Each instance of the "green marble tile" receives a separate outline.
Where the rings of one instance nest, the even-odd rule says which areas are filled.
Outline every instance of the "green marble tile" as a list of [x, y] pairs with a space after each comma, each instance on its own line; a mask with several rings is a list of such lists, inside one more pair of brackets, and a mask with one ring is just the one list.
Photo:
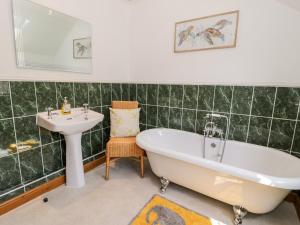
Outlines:
[[235, 86], [237, 87], [234, 87], [233, 97], [232, 104], [232, 113], [250, 115], [251, 106], [253, 91], [253, 87], [239, 86]]
[[101, 85], [98, 83], [90, 83], [92, 84], [88, 84], [89, 96], [89, 105], [90, 107], [94, 107], [98, 106], [98, 107], [102, 105], [101, 92]]
[[195, 132], [196, 128], [195, 130], [196, 120], [196, 112], [197, 114], [196, 110], [188, 110], [184, 109], [183, 111], [182, 120], [182, 130], [193, 132]]
[[130, 99], [130, 84], [124, 83], [126, 84], [122, 84], [122, 90], [121, 88], [122, 92], [122, 100], [125, 101], [129, 101]]
[[21, 146], [23, 144], [21, 143], [31, 139], [36, 141], [38, 143], [31, 146], [33, 147], [37, 147], [36, 146], [40, 145], [39, 132], [38, 128], [36, 125], [36, 118], [35, 116], [31, 116], [29, 117], [25, 117], [15, 118], [15, 124], [17, 140], [17, 144]]
[[185, 85], [184, 88], [183, 106], [183, 108], [192, 109], [197, 109], [198, 87], [199, 86], [193, 85]]
[[74, 87], [73, 83], [56, 83], [57, 93], [58, 108], [61, 109], [62, 105], [63, 105], [64, 97], [67, 97], [68, 102], [71, 104], [71, 108], [74, 108], [74, 99], [75, 101], [74, 94]]
[[246, 142], [247, 138], [248, 125], [249, 121], [249, 116], [239, 115], [231, 115], [230, 126], [229, 135], [229, 139], [244, 142]]
[[14, 153], [10, 151], [9, 152], [9, 148], [10, 144], [15, 144], [16, 142], [14, 128], [12, 119], [7, 119], [5, 120], [0, 120], [0, 158], [10, 153]]
[[98, 131], [91, 132], [91, 140], [92, 154], [94, 155], [99, 153], [103, 151], [102, 140], [102, 130], [98, 130]]
[[40, 131], [41, 141], [42, 145], [43, 145], [54, 142], [55, 141], [57, 141], [61, 139], [61, 135], [59, 133], [50, 131], [44, 128], [40, 127]]
[[38, 111], [41, 112], [47, 111], [46, 107], [47, 108], [50, 107], [54, 109], [58, 109], [56, 95], [56, 84], [53, 82], [37, 82], [35, 83], [36, 87], [36, 91], [37, 101]]
[[35, 188], [47, 182], [47, 179], [45, 178], [41, 178], [43, 179], [40, 179], [32, 183], [25, 186], [25, 190], [26, 192]]
[[45, 174], [47, 174], [47, 175], [52, 173], [63, 168], [63, 165], [61, 151], [60, 142], [56, 142], [42, 147], [42, 151], [43, 157], [44, 166]]
[[158, 85], [154, 84], [149, 84], [147, 88], [147, 104], [153, 105], [157, 105], [158, 95]]
[[158, 107], [158, 117], [157, 126], [160, 127], [168, 128], [169, 124], [168, 126], [169, 118], [169, 108], [167, 107]]
[[44, 176], [43, 171], [42, 159], [41, 148], [34, 148], [36, 149], [26, 151], [19, 154], [20, 160], [21, 169], [22, 177], [24, 183], [28, 183], [43, 177]]
[[12, 111], [10, 95], [9, 82], [6, 82], [0, 81], [0, 119], [11, 118], [12, 116]]
[[78, 107], [83, 107], [83, 104], [89, 104], [89, 98], [88, 96], [89, 92], [88, 88], [88, 84], [84, 83], [74, 83], [75, 99], [75, 106]]
[[104, 118], [102, 122], [103, 127], [105, 128], [109, 126], [110, 126], [110, 111], [108, 106], [104, 106], [103, 108], [102, 106], [102, 112], [104, 116]]
[[290, 151], [292, 143], [293, 135], [294, 131], [295, 123], [294, 121], [282, 120], [277, 119], [273, 119], [270, 137], [269, 143], [269, 147], [270, 147], [283, 150]]
[[101, 89], [102, 103], [104, 106], [107, 105], [111, 105], [112, 100], [111, 98], [112, 92], [111, 88], [111, 84], [107, 83], [102, 83], [101, 85]]
[[11, 93], [13, 106], [14, 114], [15, 117], [21, 116], [34, 115], [37, 113], [36, 99], [35, 94], [35, 87], [34, 82], [11, 82]]
[[[223, 134], [223, 138], [225, 137], [227, 128], [227, 122], [226, 118], [222, 117], [220, 118], [213, 118], [212, 121], [213, 122], [217, 125], [217, 127], [221, 129], [224, 133]], [[230, 118], [230, 115], [226, 113], [219, 113], [222, 115], [227, 117], [229, 121]], [[216, 135], [216, 137], [221, 137], [218, 135]], [[228, 129], [230, 128], [229, 126]], [[230, 127], [230, 124], [229, 125]]]
[[60, 143], [61, 150], [62, 154], [62, 159], [63, 165], [65, 168], [66, 164], [66, 144], [65, 140], [62, 140]]
[[145, 84], [137, 84], [137, 101], [141, 104], [146, 104], [147, 100], [147, 85]]
[[146, 105], [140, 105], [141, 110], [140, 111], [140, 123], [147, 124], [147, 110]]
[[182, 110], [180, 109], [174, 108], [170, 108], [169, 126], [169, 128], [176, 129], [181, 129], [181, 124]]
[[148, 104], [147, 109], [147, 125], [157, 126], [157, 106], [149, 106]]
[[140, 124], [140, 130], [141, 132], [147, 129], [146, 125], [142, 124]]
[[291, 119], [296, 119], [297, 115], [299, 102], [300, 98], [300, 89], [296, 88], [292, 88], [280, 87], [277, 90], [277, 94], [275, 104], [274, 113], [274, 117], [280, 118]]
[[107, 128], [103, 130], [103, 145], [105, 148], [106, 150], [106, 144], [109, 140], [110, 136], [110, 128]]
[[292, 152], [300, 154], [300, 124], [298, 121], [296, 127], [296, 128], [294, 136], [294, 140], [292, 148]]
[[219, 112], [225, 112], [229, 113], [230, 112], [232, 96], [233, 88], [232, 86], [216, 86], [215, 92], [214, 107], [214, 111]]
[[55, 173], [48, 176], [47, 175], [47, 180], [50, 181], [54, 179], [65, 175], [65, 170], [61, 170], [63, 171], [59, 171]]
[[[295, 152], [292, 152], [291, 154], [296, 157], [299, 158], [300, 158], [300, 154]], [[298, 193], [299, 193], [299, 192], [298, 191]]]
[[13, 198], [24, 193], [24, 190], [25, 189], [21, 188], [14, 191], [9, 193], [8, 194], [1, 197], [0, 198], [0, 204]]
[[21, 185], [21, 180], [19, 164], [17, 153], [13, 155], [8, 156], [1, 158], [0, 159], [0, 194], [2, 194], [8, 191]]
[[130, 101], [136, 101], [137, 99], [137, 85], [135, 84], [130, 84]]
[[170, 96], [171, 86], [169, 85], [159, 85], [158, 96], [158, 105], [161, 106], [169, 106], [170, 104]]
[[206, 123], [209, 121], [206, 117], [206, 114], [211, 113], [207, 111], [197, 111], [196, 129], [196, 132], [199, 134], [203, 135], [203, 131]]
[[181, 85], [172, 85], [171, 87], [170, 104], [171, 107], [175, 107], [182, 108], [183, 91], [183, 86]]
[[247, 142], [250, 143], [265, 146], [267, 146], [269, 133], [270, 129], [271, 119], [260, 117], [251, 117], [250, 122], [250, 124], [248, 138]]
[[215, 86], [199, 86], [198, 103], [198, 109], [201, 110], [212, 111], [213, 109], [213, 104], [214, 94]]
[[122, 99], [122, 89], [121, 84], [117, 83], [113, 83], [112, 86], [112, 101], [121, 101]]
[[261, 116], [272, 117], [273, 108], [275, 95], [276, 88], [272, 87], [255, 87], [254, 92], [253, 104], [252, 109], [252, 115]]
[[[103, 122], [101, 122], [99, 123], [90, 130], [93, 131], [98, 130], [103, 128]], [[90, 109], [94, 111], [102, 114], [102, 107], [94, 107], [90, 108]]]
[[91, 146], [90, 137], [90, 133], [85, 133], [87, 134], [83, 134], [82, 137], [81, 143], [82, 149], [82, 153], [83, 159], [85, 159], [91, 156]]

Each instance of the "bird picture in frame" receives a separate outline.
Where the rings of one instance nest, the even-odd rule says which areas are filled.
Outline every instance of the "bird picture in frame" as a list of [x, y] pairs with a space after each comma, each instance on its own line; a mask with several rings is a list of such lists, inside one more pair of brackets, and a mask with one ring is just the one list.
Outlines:
[[228, 12], [200, 18], [179, 22], [175, 24], [175, 32], [174, 51], [175, 53], [204, 50], [226, 48], [232, 48], [236, 47], [237, 32], [238, 26], [239, 15], [239, 11], [231, 11], [233, 12]]
[[73, 42], [73, 58], [76, 59], [86, 59], [91, 58], [91, 47], [92, 49], [91, 43], [91, 39], [90, 37], [86, 37], [84, 38], [74, 39]]

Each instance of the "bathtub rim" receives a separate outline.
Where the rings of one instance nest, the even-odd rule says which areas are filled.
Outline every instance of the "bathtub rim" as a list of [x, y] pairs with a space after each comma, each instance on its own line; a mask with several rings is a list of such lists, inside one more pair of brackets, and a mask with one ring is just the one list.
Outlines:
[[[264, 185], [270, 186], [276, 188], [280, 188], [290, 190], [300, 190], [300, 177], [293, 177], [289, 178], [274, 176], [269, 175], [237, 167], [226, 164], [222, 164], [218, 162], [212, 161], [198, 157], [194, 157], [184, 153], [180, 152], [173, 152], [166, 148], [158, 147], [153, 147], [144, 143], [142, 137], [148, 132], [163, 130], [169, 130], [177, 132], [181, 132], [196, 136], [203, 136], [196, 133], [174, 129], [168, 128], [154, 128], [143, 131], [137, 135], [136, 139], [136, 143], [143, 149], [147, 151], [162, 155], [166, 157], [172, 158], [199, 166], [203, 166], [204, 167], [221, 173], [225, 173], [229, 175], [235, 176], [239, 178], [255, 182]], [[229, 140], [227, 141], [241, 143], [241, 142]], [[246, 143], [250, 145], [254, 145], [255, 144]], [[284, 152], [280, 152], [283, 154], [288, 154]], [[295, 156], [289, 155], [292, 157], [296, 158]], [[278, 152], [279, 150], [274, 149]]]

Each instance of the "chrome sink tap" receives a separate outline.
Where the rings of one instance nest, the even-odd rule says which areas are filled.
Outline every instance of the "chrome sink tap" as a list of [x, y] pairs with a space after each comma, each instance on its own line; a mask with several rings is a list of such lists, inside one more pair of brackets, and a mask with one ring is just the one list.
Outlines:
[[85, 120], [88, 120], [88, 114], [89, 104], [85, 103], [86, 104], [83, 104], [85, 116]]
[[52, 112], [53, 108], [51, 107], [47, 107], [46, 109], [48, 117], [48, 119], [52, 119]]

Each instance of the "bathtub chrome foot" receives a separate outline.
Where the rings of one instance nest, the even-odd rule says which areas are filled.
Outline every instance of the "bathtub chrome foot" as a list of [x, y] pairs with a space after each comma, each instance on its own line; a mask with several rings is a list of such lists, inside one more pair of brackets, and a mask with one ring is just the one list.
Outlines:
[[160, 180], [161, 184], [160, 191], [163, 195], [165, 193], [167, 188], [169, 184], [169, 180], [165, 177], [161, 177]]
[[242, 223], [243, 218], [247, 215], [247, 210], [241, 206], [233, 206], [233, 210], [235, 215], [234, 224], [235, 225], [241, 225]]

